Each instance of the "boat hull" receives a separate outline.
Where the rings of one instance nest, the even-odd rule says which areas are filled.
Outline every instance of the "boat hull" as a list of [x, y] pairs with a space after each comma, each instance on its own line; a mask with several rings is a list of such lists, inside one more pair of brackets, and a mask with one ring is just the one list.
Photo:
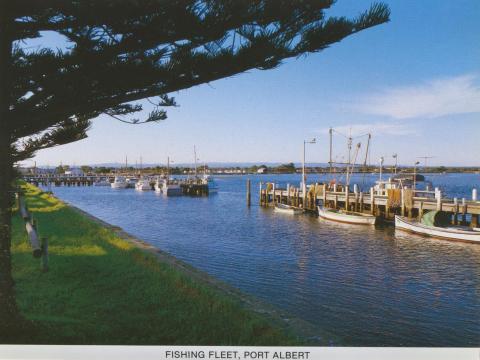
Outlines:
[[338, 211], [335, 211], [328, 209], [323, 208], [319, 206], [318, 209], [319, 217], [329, 220], [345, 223], [360, 225], [375, 225], [376, 221], [376, 217], [372, 215], [358, 213], [354, 213], [356, 214]]
[[179, 196], [183, 195], [183, 192], [181, 187], [177, 185], [165, 185], [165, 183], [161, 190], [162, 194], [166, 195], [167, 196]]
[[111, 186], [111, 183], [107, 181], [101, 181], [93, 183], [94, 186]]
[[286, 214], [295, 215], [302, 214], [304, 210], [288, 206], [275, 206], [274, 210], [277, 212]]
[[128, 187], [128, 184], [126, 183], [111, 183], [111, 188], [116, 189], [124, 189]]
[[458, 241], [474, 243], [480, 244], [480, 232], [472, 230], [464, 230], [452, 228], [441, 228], [422, 224], [416, 221], [410, 221], [403, 217], [396, 215], [395, 218], [395, 225], [396, 229], [398, 229], [409, 232], [421, 235], [440, 239]]
[[147, 181], [139, 181], [141, 182], [137, 182], [135, 186], [135, 189], [139, 191], [147, 191], [151, 190], [151, 186], [149, 182]]

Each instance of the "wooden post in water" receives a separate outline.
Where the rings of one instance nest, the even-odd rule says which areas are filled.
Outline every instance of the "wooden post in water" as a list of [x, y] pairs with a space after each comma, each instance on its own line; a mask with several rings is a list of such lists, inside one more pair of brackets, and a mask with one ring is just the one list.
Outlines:
[[364, 211], [364, 193], [362, 192], [360, 192], [360, 208], [359, 210], [362, 214]]
[[349, 186], [347, 185], [345, 185], [345, 210], [348, 211], [349, 209]]
[[275, 202], [276, 200], [275, 196], [276, 192], [275, 182], [272, 183], [272, 187], [273, 197], [272, 195], [273, 206], [275, 206]]
[[[471, 227], [477, 228], [479, 225], [479, 218], [478, 214], [472, 214], [471, 217]], [[475, 187], [472, 191], [472, 199], [473, 201], [477, 201], [477, 190]]]
[[401, 215], [404, 216], [405, 216], [405, 200], [404, 193], [404, 189], [402, 186], [401, 191]]
[[458, 201], [457, 197], [454, 197], [453, 201], [454, 201], [455, 208], [452, 221], [453, 225], [457, 225], [458, 223], [458, 212], [459, 208]]
[[259, 205], [262, 206], [262, 184], [260, 181], [259, 186]]
[[247, 179], [247, 206], [250, 207], [251, 205], [251, 183], [250, 179]]
[[471, 217], [471, 227], [476, 228], [479, 226], [479, 221], [478, 214], [472, 214]]
[[291, 184], [287, 183], [287, 205], [291, 205], [290, 187], [290, 185]]
[[325, 184], [323, 184], [323, 188], [322, 197], [323, 206], [326, 207], [327, 195], [326, 193], [327, 189], [327, 185]]
[[462, 198], [462, 218], [461, 223], [462, 225], [466, 225], [466, 211], [467, 213], [466, 199], [464, 198]]
[[437, 202], [436, 209], [437, 211], [441, 211], [442, 209], [442, 196], [441, 192], [437, 187], [436, 189], [436, 198]]
[[420, 203], [419, 211], [418, 212], [418, 221], [422, 221], [421, 220], [423, 216], [423, 210], [424, 204], [422, 200]]
[[374, 189], [372, 186], [370, 189], [370, 201], [371, 209], [370, 211], [372, 215], [375, 215], [375, 208], [374, 199], [375, 201], [374, 194]]

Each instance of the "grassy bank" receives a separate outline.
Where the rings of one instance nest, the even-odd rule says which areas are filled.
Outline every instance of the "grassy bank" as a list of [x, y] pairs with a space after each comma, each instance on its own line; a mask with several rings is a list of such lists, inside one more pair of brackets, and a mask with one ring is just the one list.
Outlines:
[[40, 270], [40, 260], [34, 258], [24, 230], [23, 220], [17, 215], [14, 219], [13, 242], [12, 246], [14, 274], [18, 304], [24, 316], [33, 322], [32, 332], [22, 341], [32, 343], [66, 344], [181, 344], [227, 345], [232, 344], [259, 345], [285, 345], [298, 343], [294, 336], [288, 335], [257, 314], [244, 308], [239, 302], [204, 283], [189, 277], [170, 264], [159, 261], [154, 254], [143, 251], [54, 197], [40, 191], [28, 184], [25, 188], [28, 207], [37, 221], [40, 235], [49, 238], [50, 270], [44, 274]]

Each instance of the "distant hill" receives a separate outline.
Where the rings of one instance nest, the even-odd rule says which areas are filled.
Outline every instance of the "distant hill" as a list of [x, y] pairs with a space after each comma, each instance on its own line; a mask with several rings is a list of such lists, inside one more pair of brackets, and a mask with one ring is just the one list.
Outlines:
[[[247, 167], [264, 165], [268, 167], [275, 167], [284, 164], [284, 162], [207, 162], [206, 164], [211, 168], [224, 168], [239, 167], [243, 168]], [[92, 167], [103, 167], [120, 168], [126, 165], [123, 163], [114, 162], [110, 163], [85, 164]], [[194, 167], [194, 163], [172, 163], [170, 167]], [[142, 164], [143, 168], [149, 167], [162, 166], [166, 166], [166, 163], [146, 163]], [[306, 165], [310, 167], [324, 167], [329, 165], [326, 163], [307, 163]], [[294, 163], [296, 167], [300, 167], [303, 165], [300, 163]], [[128, 163], [128, 166], [135, 166], [135, 164]], [[47, 167], [43, 165], [38, 165], [39, 168]], [[196, 166], [201, 166], [204, 164], [200, 162]]]

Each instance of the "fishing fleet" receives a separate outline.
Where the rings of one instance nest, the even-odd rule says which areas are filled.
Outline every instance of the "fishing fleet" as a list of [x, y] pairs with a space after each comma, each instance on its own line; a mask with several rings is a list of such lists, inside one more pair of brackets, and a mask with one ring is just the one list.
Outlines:
[[[454, 211], [446, 211], [442, 209], [441, 191], [437, 188], [433, 191], [433, 184], [426, 180], [424, 176], [416, 172], [416, 162], [413, 174], [403, 173], [397, 174], [397, 161], [395, 164], [393, 176], [384, 181], [382, 173], [384, 158], [380, 157], [379, 178], [370, 189], [370, 199], [364, 199], [363, 194], [358, 192], [358, 187], [355, 183], [353, 194], [349, 190], [351, 180], [362, 145], [359, 141], [352, 154], [353, 137], [344, 135], [347, 139], [348, 157], [346, 162], [339, 162], [345, 167], [344, 172], [340, 174], [334, 171], [335, 167], [339, 163], [333, 160], [333, 145], [332, 136], [335, 131], [331, 128], [329, 132], [330, 136], [330, 159], [329, 163], [331, 179], [328, 184], [318, 184], [307, 186], [305, 170], [305, 145], [315, 143], [315, 138], [311, 141], [304, 141], [304, 152], [302, 179], [297, 192], [293, 191], [298, 200], [291, 200], [291, 190], [288, 184], [285, 197], [282, 190], [278, 196], [273, 186], [273, 200], [275, 212], [294, 215], [303, 213], [307, 211], [316, 213], [321, 219], [355, 225], [363, 225], [374, 226], [380, 219], [384, 222], [393, 224], [397, 230], [435, 238], [480, 243], [480, 227], [478, 227], [478, 214], [472, 214], [470, 224], [467, 224], [466, 207], [466, 200], [462, 199], [464, 211], [462, 221], [458, 223], [459, 200], [454, 199]], [[380, 198], [383, 203], [384, 211], [381, 218], [375, 214], [375, 198]], [[363, 165], [365, 170], [369, 153], [371, 134], [365, 134], [367, 143]], [[477, 201], [476, 190], [472, 191], [472, 201], [470, 205], [480, 210], [480, 202]], [[260, 193], [261, 203], [265, 199], [268, 206], [269, 187], [265, 193]], [[411, 216], [413, 208], [418, 213], [416, 217], [410, 216], [405, 216], [405, 208]], [[400, 208], [401, 215], [393, 213], [393, 222], [389, 218], [389, 211], [397, 212]], [[424, 209], [424, 204], [431, 206], [432, 202], [436, 208], [430, 209]], [[337, 204], [340, 196], [344, 204], [342, 209]], [[364, 202], [369, 204], [369, 211], [364, 211], [363, 207]], [[348, 197], [355, 198], [353, 209]], [[316, 193], [319, 187], [321, 195], [319, 199]], [[358, 211], [358, 200], [363, 205]], [[397, 155], [393, 154], [393, 158], [397, 159]], [[424, 186], [419, 189], [419, 183]], [[415, 208], [417, 201], [419, 208]]]

